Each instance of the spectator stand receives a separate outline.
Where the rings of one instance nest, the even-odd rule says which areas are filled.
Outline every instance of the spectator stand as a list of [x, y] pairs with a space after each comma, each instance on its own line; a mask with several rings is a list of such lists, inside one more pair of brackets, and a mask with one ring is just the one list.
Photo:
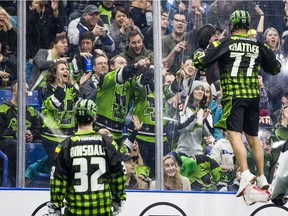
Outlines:
[[4, 101], [11, 100], [12, 96], [12, 93], [10, 89], [9, 90], [7, 89], [0, 89], [0, 103], [1, 105]]
[[[34, 107], [38, 113], [40, 113], [41, 105], [41, 101], [39, 101], [38, 94], [38, 90], [28, 91], [28, 95], [26, 99], [27, 103], [27, 105]], [[4, 102], [4, 101], [11, 100], [12, 96], [12, 93], [10, 89], [0, 89], [0, 104]]]

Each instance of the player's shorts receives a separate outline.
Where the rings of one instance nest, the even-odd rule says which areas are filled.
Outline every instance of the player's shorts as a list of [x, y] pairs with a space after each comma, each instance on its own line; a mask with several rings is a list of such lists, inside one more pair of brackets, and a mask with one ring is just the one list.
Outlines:
[[227, 130], [234, 131], [242, 133], [243, 130], [246, 133], [251, 136], [258, 136], [259, 116], [259, 97], [255, 98], [236, 98], [232, 96], [223, 96], [221, 103], [223, 112], [221, 120], [214, 125], [214, 126], [222, 129], [226, 131]]

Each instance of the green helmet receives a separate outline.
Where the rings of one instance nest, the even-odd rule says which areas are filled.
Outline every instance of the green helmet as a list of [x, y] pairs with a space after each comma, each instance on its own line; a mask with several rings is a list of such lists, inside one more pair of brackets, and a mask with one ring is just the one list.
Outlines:
[[81, 99], [77, 101], [74, 107], [74, 110], [75, 116], [78, 122], [85, 123], [91, 122], [96, 115], [98, 110], [96, 105], [92, 100], [88, 99]]
[[233, 29], [237, 28], [248, 29], [251, 23], [251, 18], [248, 12], [243, 10], [237, 10], [233, 12], [230, 17], [230, 24], [232, 24], [231, 28]]

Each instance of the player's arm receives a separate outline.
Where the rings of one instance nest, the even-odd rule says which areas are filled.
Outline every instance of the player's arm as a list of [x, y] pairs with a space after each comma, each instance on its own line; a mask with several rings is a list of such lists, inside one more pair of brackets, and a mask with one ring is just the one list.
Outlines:
[[228, 50], [228, 46], [225, 46], [225, 40], [224, 42], [218, 41], [214, 41], [214, 42], [209, 44], [208, 48], [204, 50], [200, 49], [199, 49], [194, 52], [193, 61], [193, 65], [197, 68], [201, 70], [205, 71], [214, 63]]
[[66, 194], [67, 189], [68, 175], [67, 170], [65, 167], [65, 154], [63, 148], [63, 144], [69, 142], [70, 138], [67, 138], [60, 144], [55, 148], [55, 159], [53, 162], [52, 171], [51, 169], [50, 186], [50, 202], [54, 204], [55, 206], [62, 207], [64, 206], [63, 202]]

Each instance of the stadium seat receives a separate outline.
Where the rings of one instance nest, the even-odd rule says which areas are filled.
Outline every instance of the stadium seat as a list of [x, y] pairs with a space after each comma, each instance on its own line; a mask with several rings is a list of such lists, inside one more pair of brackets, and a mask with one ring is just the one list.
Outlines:
[[1, 105], [4, 101], [11, 100], [12, 96], [12, 94], [11, 90], [5, 89], [0, 89], [0, 103]]
[[27, 105], [34, 107], [36, 110], [36, 111], [40, 112], [41, 104], [39, 103], [38, 92], [37, 90], [32, 90], [34, 91], [29, 91], [28, 94], [27, 101]]
[[[38, 92], [37, 90], [33, 90], [28, 92], [28, 96], [26, 100], [27, 100], [27, 105], [29, 105], [35, 108], [36, 110], [36, 111], [40, 112], [41, 104], [39, 103]], [[0, 104], [8, 100], [9, 102], [12, 98], [12, 94], [11, 90], [5, 89], [0, 89]]]

